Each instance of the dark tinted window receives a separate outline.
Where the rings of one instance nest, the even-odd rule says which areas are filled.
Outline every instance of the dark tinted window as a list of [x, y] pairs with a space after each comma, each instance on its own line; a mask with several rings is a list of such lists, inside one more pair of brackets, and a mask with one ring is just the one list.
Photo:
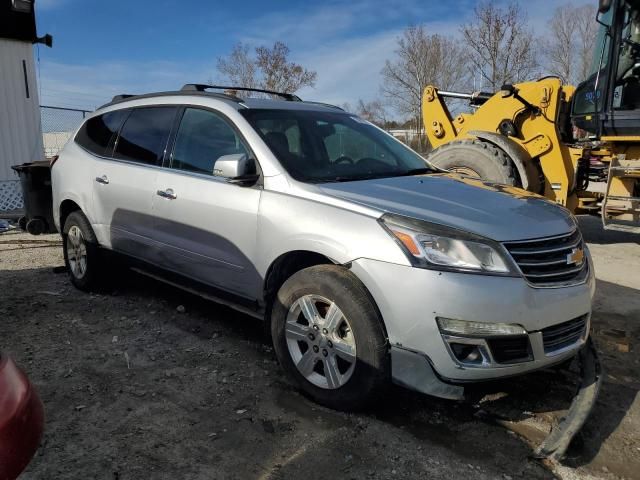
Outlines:
[[105, 155], [108, 146], [111, 140], [117, 132], [124, 118], [128, 112], [127, 110], [120, 110], [111, 112], [89, 119], [80, 129], [76, 137], [76, 142], [88, 150], [99, 155]]
[[247, 150], [234, 130], [222, 117], [210, 111], [198, 109], [187, 108], [181, 121], [176, 138], [171, 167], [173, 168], [212, 175], [216, 160], [224, 155], [235, 154], [247, 154]]
[[176, 111], [175, 107], [134, 108], [123, 126], [117, 141], [114, 157], [146, 164], [157, 165], [162, 159]]

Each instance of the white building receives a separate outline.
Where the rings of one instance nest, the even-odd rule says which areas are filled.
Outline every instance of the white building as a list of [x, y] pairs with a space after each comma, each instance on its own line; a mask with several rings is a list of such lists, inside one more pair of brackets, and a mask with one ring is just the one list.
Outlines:
[[[22, 207], [22, 197], [18, 177], [10, 166], [44, 159], [37, 80], [33, 51], [33, 44], [42, 40], [37, 37], [33, 0], [0, 0], [0, 211], [9, 211]], [[46, 43], [51, 46], [51, 37], [47, 36]]]

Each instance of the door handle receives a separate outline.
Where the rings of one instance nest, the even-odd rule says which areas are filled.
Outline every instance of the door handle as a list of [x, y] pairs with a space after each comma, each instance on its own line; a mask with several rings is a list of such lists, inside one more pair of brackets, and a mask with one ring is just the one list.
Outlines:
[[109, 184], [109, 181], [107, 176], [105, 175], [103, 175], [99, 177], [94, 178], [97, 183], [104, 184]]
[[177, 198], [177, 196], [171, 188], [169, 188], [165, 190], [158, 190], [157, 193], [158, 196], [172, 200]]

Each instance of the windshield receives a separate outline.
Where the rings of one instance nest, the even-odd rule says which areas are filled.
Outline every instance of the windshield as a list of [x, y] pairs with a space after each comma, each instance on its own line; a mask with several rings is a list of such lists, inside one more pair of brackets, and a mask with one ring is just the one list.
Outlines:
[[298, 180], [306, 182], [319, 182], [352, 181], [374, 178], [409, 175], [436, 171], [422, 157], [391, 136], [356, 116], [344, 113], [290, 110], [249, 110], [240, 111], [263, 139], [288, 173]]
[[[598, 17], [600, 25], [594, 45], [593, 57], [591, 67], [588, 78], [578, 86], [573, 99], [573, 107], [572, 114], [575, 116], [590, 115], [601, 111], [602, 102], [604, 95], [604, 89], [606, 85], [606, 67], [609, 62], [609, 44], [610, 40], [609, 29], [612, 21], [613, 7], [608, 12]], [[584, 124], [579, 127], [592, 132], [594, 131], [594, 125], [586, 125]]]
[[608, 50], [609, 34], [609, 27], [611, 24], [613, 12], [613, 8], [612, 8], [601, 16], [599, 18], [599, 24], [598, 31], [594, 45], [595, 47], [592, 54], [592, 58], [591, 67], [589, 72], [589, 76], [596, 74], [600, 67], [601, 59], [602, 57], [602, 69], [608, 64], [608, 58], [609, 54]]

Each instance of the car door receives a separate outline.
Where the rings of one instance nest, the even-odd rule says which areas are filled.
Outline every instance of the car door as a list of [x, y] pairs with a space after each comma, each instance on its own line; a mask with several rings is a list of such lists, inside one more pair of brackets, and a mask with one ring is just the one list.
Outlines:
[[152, 212], [152, 203], [154, 198], [156, 178], [164, 156], [172, 126], [178, 109], [171, 107], [147, 107], [131, 109], [126, 118], [113, 145], [111, 158], [98, 158], [95, 164], [94, 201], [95, 215], [106, 240], [104, 244], [118, 251], [149, 261], [157, 260], [157, 249], [152, 248], [151, 232], [153, 227]]
[[162, 245], [160, 254], [163, 267], [201, 282], [218, 287], [249, 299], [255, 299], [260, 288], [260, 278], [251, 260], [256, 250], [257, 217], [261, 191], [260, 185], [244, 186], [228, 183], [225, 178], [214, 175], [215, 161], [224, 155], [243, 154], [253, 157], [246, 143], [230, 121], [220, 113], [202, 108], [186, 107], [183, 111], [167, 166], [158, 172], [156, 179], [156, 192], [153, 203], [154, 227], [154, 239]]

